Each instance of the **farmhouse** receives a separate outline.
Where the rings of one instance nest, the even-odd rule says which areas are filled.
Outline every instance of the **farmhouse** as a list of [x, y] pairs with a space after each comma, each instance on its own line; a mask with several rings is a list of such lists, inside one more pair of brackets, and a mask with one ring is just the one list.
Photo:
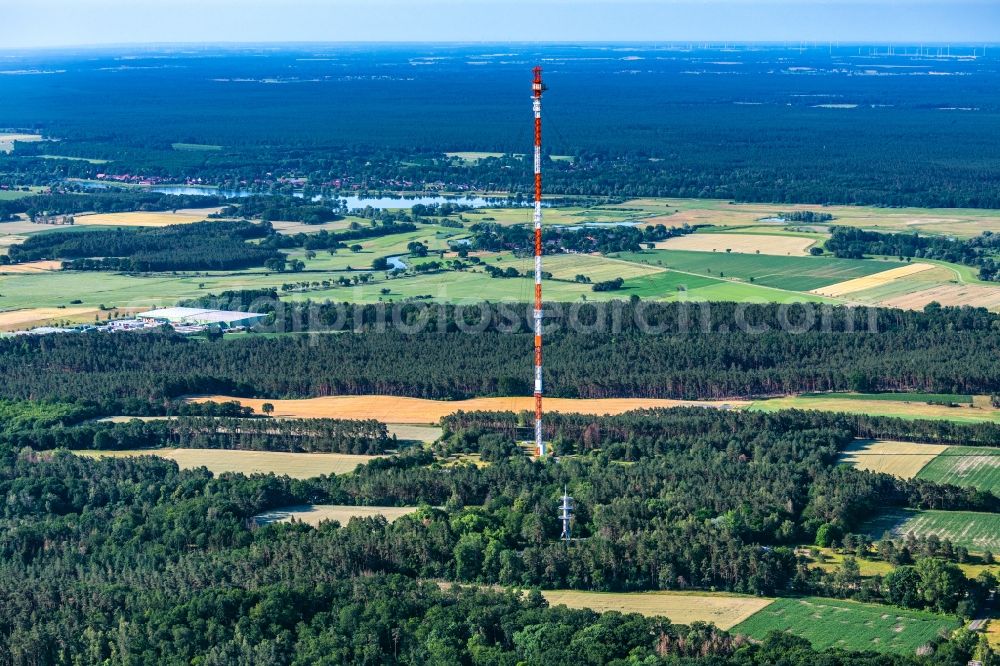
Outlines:
[[138, 320], [150, 325], [169, 324], [176, 326], [217, 326], [223, 329], [230, 329], [252, 326], [267, 316], [265, 314], [183, 307], [157, 309], [135, 315]]

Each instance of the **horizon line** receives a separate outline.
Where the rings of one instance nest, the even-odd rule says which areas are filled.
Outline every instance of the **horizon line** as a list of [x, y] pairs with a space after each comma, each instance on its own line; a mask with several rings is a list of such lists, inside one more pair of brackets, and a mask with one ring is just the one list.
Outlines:
[[796, 40], [792, 39], [774, 40], [738, 40], [691, 38], [679, 40], [515, 40], [335, 40], [331, 41], [315, 40], [245, 41], [237, 40], [205, 41], [119, 42], [9, 47], [0, 46], [0, 52], [51, 51], [74, 49], [104, 49], [127, 48], [202, 47], [319, 46], [342, 45], [400, 46], [404, 45], [423, 46], [472, 46], [476, 45], [561, 46], [630, 45], [652, 46], [656, 45], [689, 46], [696, 49], [710, 49], [744, 45], [802, 47], [817, 46], [879, 46], [883, 45], [904, 46], [943, 46], [1000, 47], [1000, 41], [938, 41], [899, 39], [871, 40]]

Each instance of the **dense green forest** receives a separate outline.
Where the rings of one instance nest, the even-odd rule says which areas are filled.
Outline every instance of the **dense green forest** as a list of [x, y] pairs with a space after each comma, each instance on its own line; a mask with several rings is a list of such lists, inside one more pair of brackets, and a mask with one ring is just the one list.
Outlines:
[[[75, 400], [85, 395], [107, 413], [161, 413], [164, 401], [186, 394], [227, 393], [247, 397], [281, 398], [349, 394], [384, 394], [439, 398], [526, 394], [531, 361], [530, 310], [525, 307], [489, 304], [465, 308], [417, 303], [404, 306], [283, 306], [275, 315], [277, 331], [312, 331], [315, 335], [247, 336], [207, 343], [170, 333], [118, 335], [95, 333], [0, 340], [0, 398]], [[914, 391], [967, 394], [996, 392], [1000, 385], [1000, 317], [982, 310], [945, 308], [926, 312], [726, 304], [696, 305], [617, 302], [605, 304], [549, 305], [552, 329], [546, 336], [547, 394], [568, 397], [613, 397], [730, 398], [831, 390]]]
[[[555, 226], [547, 230], [543, 238], [544, 253], [573, 252], [584, 253], [599, 252], [604, 253], [640, 251], [646, 244], [693, 232], [694, 228], [687, 225], [668, 228], [661, 224], [639, 227], [630, 226], [571, 228]], [[526, 225], [513, 226], [485, 223], [479, 223], [470, 228], [474, 233], [470, 245], [471, 249], [497, 252], [507, 250], [519, 253], [531, 253], [534, 249], [534, 230]]]
[[[114, 53], [19, 55], [9, 67], [60, 71], [59, 76], [4, 77], [2, 126], [35, 129], [60, 141], [19, 145], [12, 155], [0, 154], [0, 185], [42, 185], [109, 172], [182, 182], [195, 177], [206, 183], [264, 191], [291, 189], [289, 178], [304, 178], [311, 188], [344, 191], [445, 189], [529, 194], [531, 163], [516, 156], [530, 151], [529, 62], [554, 62], [546, 76], [546, 187], [550, 192], [590, 195], [704, 197], [751, 201], [1000, 208], [994, 181], [998, 165], [996, 55], [951, 59], [917, 58], [914, 72], [937, 71], [948, 76], [912, 76], [891, 70], [892, 58], [859, 54], [857, 47], [787, 49], [777, 45], [757, 49], [672, 51], [665, 57], [660, 45], [634, 45], [631, 66], [602, 45], [508, 46], [498, 47], [515, 57], [489, 57], [477, 46], [383, 48], [341, 45], [334, 54], [304, 46], [266, 53], [239, 47], [208, 53], [130, 53], [130, 70], [125, 71]], [[510, 157], [469, 163], [446, 155], [446, 151], [497, 151]], [[164, 105], [162, 90], [184, 89], [198, 104]], [[110, 160], [106, 165], [40, 157], [51, 155]], [[207, 150], [176, 150], [175, 142], [206, 144]], [[572, 156], [573, 161], [548, 160], [549, 154]], [[842, 101], [845, 108], [827, 108], [828, 99]], [[599, 86], [601, 105], [595, 113], [595, 85]]]
[[[790, 548], [794, 544], [849, 531], [871, 513], [887, 506], [998, 510], [1000, 498], [985, 493], [864, 472], [834, 465], [839, 450], [853, 437], [835, 418], [802, 413], [746, 414], [690, 408], [591, 418], [580, 439], [589, 445], [582, 454], [555, 462], [531, 462], [515, 447], [486, 466], [440, 466], [431, 451], [413, 451], [364, 465], [351, 475], [308, 480], [228, 474], [213, 479], [205, 470], [179, 471], [174, 463], [148, 458], [90, 460], [0, 444], [0, 492], [8, 499], [0, 514], [0, 659], [9, 664], [87, 663], [109, 659], [112, 664], [185, 663], [386, 663], [607, 663], [630, 654], [654, 662], [686, 655], [724, 659], [818, 658], [800, 640], [772, 638], [757, 647], [703, 626], [687, 628], [640, 617], [550, 609], [538, 596], [470, 590], [443, 591], [425, 579], [603, 590], [708, 588], [767, 593], [824, 593], [971, 615], [993, 581], [965, 579], [947, 561], [914, 553], [917, 563], [894, 578], [859, 581], [844, 573], [834, 578], [807, 569]], [[255, 525], [252, 517], [261, 511], [303, 502], [424, 506], [416, 513], [390, 524], [380, 519], [354, 519], [347, 526]], [[482, 451], [503, 434], [481, 428], [483, 415], [463, 415], [451, 421], [441, 447]], [[576, 542], [559, 543], [554, 500], [566, 487], [577, 499]], [[970, 658], [975, 637], [929, 646], [931, 663]], [[909, 663], [907, 657], [866, 657], [864, 663]], [[613, 635], [591, 644], [588, 637], [613, 627]], [[838, 663], [854, 663], [858, 655], [840, 654]], [[567, 417], [567, 429], [584, 417]], [[537, 642], [549, 634], [566, 639]]]
[[96, 230], [83, 233], [62, 231], [33, 235], [9, 250], [10, 261], [14, 263], [44, 259], [67, 259], [66, 267], [77, 270], [156, 271], [183, 270], [224, 270], [260, 266], [272, 260], [283, 260], [282, 255], [269, 246], [247, 243], [246, 240], [262, 238], [273, 232], [269, 223], [231, 222], [206, 222], [146, 228], [136, 227]]
[[40, 450], [60, 448], [73, 449], [121, 450], [167, 446], [171, 447], [323, 453], [342, 453], [371, 455], [384, 453], [397, 442], [388, 435], [386, 424], [370, 420], [308, 419], [276, 419], [192, 416], [180, 416], [163, 421], [95, 422], [67, 427], [9, 427], [0, 434], [0, 443], [16, 448], [27, 447]]
[[10, 200], [0, 200], [0, 214], [12, 215], [18, 213], [25, 213], [32, 219], [44, 215], [70, 215], [83, 212], [112, 213], [138, 211], [173, 211], [186, 208], [199, 208], [219, 206], [225, 201], [222, 197], [205, 195], [170, 195], [138, 189], [88, 190], [86, 194], [63, 191], [61, 188], [54, 191]]

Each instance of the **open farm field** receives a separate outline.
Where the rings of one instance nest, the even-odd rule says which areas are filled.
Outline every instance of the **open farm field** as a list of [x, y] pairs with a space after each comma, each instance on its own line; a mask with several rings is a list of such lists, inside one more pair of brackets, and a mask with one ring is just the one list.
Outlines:
[[695, 233], [660, 241], [655, 244], [657, 249], [709, 252], [729, 252], [745, 254], [755, 254], [789, 256], [807, 256], [809, 247], [816, 243], [813, 238], [792, 236], [725, 233]]
[[389, 436], [394, 436], [399, 440], [404, 442], [409, 441], [413, 442], [432, 443], [441, 437], [442, 429], [436, 426], [431, 426], [408, 424], [387, 424]]
[[934, 264], [933, 268], [908, 275], [903, 279], [890, 280], [878, 285], [852, 292], [846, 297], [853, 301], [877, 304], [887, 304], [897, 299], [906, 300], [914, 293], [946, 285], [961, 284], [964, 280], [964, 276], [960, 276], [959, 270], [961, 266]]
[[[8, 201], [15, 200], [34, 195], [44, 190], [44, 188], [36, 186], [32, 186], [28, 192], [21, 189], [13, 190], [0, 190], [0, 201]], [[0, 223], [5, 225], [9, 223]]]
[[123, 227], [159, 227], [177, 224], [186, 224], [208, 220], [208, 215], [219, 212], [220, 207], [196, 209], [180, 209], [176, 211], [155, 211], [151, 212], [143, 211], [138, 212], [82, 214], [74, 216], [75, 225], [86, 226]]
[[563, 605], [575, 609], [589, 609], [597, 612], [618, 611], [624, 613], [637, 613], [648, 616], [663, 616], [678, 624], [690, 624], [694, 622], [710, 622], [722, 629], [730, 629], [772, 603], [774, 599], [731, 594], [689, 593], [665, 591], [616, 593], [568, 590], [543, 590], [542, 595], [551, 606]]
[[[403, 255], [402, 260], [409, 265], [414, 259], [408, 257], [407, 245], [412, 242], [420, 242], [426, 245], [432, 254], [450, 249], [449, 241], [467, 236], [468, 232], [464, 230], [434, 225], [420, 225], [416, 231], [400, 233], [376, 238], [351, 241], [347, 245], [360, 245], [362, 250], [356, 252], [346, 249], [338, 250], [336, 254], [331, 254], [327, 251], [316, 252], [316, 257], [312, 259], [306, 258], [304, 249], [287, 251], [290, 258], [303, 260], [307, 270], [345, 270], [349, 268], [370, 270], [373, 262], [376, 258], [388, 256]], [[431, 255], [430, 259], [437, 258]]]
[[838, 297], [891, 284], [895, 282], [905, 280], [917, 274], [936, 269], [932, 264], [919, 262], [915, 263], [909, 263], [874, 274], [848, 280], [812, 290], [814, 293], [834, 297]]
[[[100, 305], [141, 308], [175, 305], [179, 299], [192, 298], [228, 290], [278, 288], [289, 282], [306, 281], [335, 281], [346, 273], [334, 271], [322, 271], [295, 274], [268, 272], [262, 268], [237, 272], [207, 272], [177, 275], [169, 273], [127, 274], [117, 273], [64, 271], [10, 275], [0, 275], [0, 307], [12, 309], [21, 308], [67, 306], [74, 300], [81, 301], [80, 305], [96, 308]], [[379, 284], [376, 288], [369, 284], [368, 289], [336, 287], [325, 291], [303, 293], [301, 297], [321, 300], [327, 298], [337, 301], [352, 301], [366, 298], [371, 301], [379, 300], [379, 289], [386, 284]]]
[[321, 231], [334, 232], [348, 230], [352, 222], [364, 222], [361, 218], [347, 216], [342, 219], [318, 224], [307, 224], [302, 222], [292, 221], [272, 221], [271, 223], [276, 232], [281, 234], [290, 235], [302, 233], [308, 234], [317, 233]]
[[743, 622], [732, 628], [733, 633], [742, 634], [761, 640], [772, 630], [785, 631], [807, 639], [818, 649], [834, 647], [850, 650], [867, 650], [913, 654], [920, 647], [940, 635], [949, 633], [961, 624], [955, 617], [882, 605], [814, 597], [778, 599]]
[[610, 280], [620, 277], [627, 280], [631, 278], [655, 274], [663, 271], [663, 269], [647, 265], [611, 259], [602, 256], [585, 254], [556, 254], [544, 258], [544, 269], [552, 274], [553, 278], [563, 280], [574, 280], [575, 276], [581, 274], [585, 275], [595, 282]]
[[[533, 397], [499, 397], [444, 401], [392, 396], [332, 396], [304, 399], [274, 400], [239, 398], [229, 396], [213, 395], [189, 398], [193, 402], [226, 402], [235, 401], [260, 413], [263, 403], [268, 402], [274, 406], [275, 417], [374, 419], [387, 423], [406, 424], [435, 424], [442, 417], [457, 411], [511, 411], [534, 410]], [[704, 401], [698, 402], [662, 399], [624, 398], [591, 399], [546, 398], [545, 411], [599, 415], [618, 414], [636, 409], [692, 405], [741, 407], [749, 403], [739, 401], [717, 402]]]
[[63, 308], [48, 307], [44, 308], [32, 308], [0, 312], [0, 331], [11, 331], [27, 329], [55, 321], [71, 321], [75, 322], [92, 321], [95, 315], [100, 314], [100, 310], [84, 307], [71, 307]]
[[254, 520], [259, 524], [282, 523], [296, 521], [316, 526], [325, 521], [338, 521], [344, 526], [353, 518], [364, 518], [381, 516], [390, 522], [416, 511], [418, 507], [397, 507], [318, 505], [297, 505], [279, 509], [275, 509], [255, 516]]
[[8, 153], [13, 151], [15, 142], [39, 142], [43, 140], [42, 136], [37, 134], [23, 133], [4, 133], [0, 132], [0, 152]]
[[176, 142], [170, 146], [175, 150], [179, 151], [202, 152], [207, 152], [218, 151], [222, 149], [222, 145]]
[[[55, 229], [64, 229], [65, 227], [38, 225], [31, 222], [22, 215], [20, 219], [16, 221], [0, 223], [0, 253], [5, 254], [9, 246], [23, 242], [30, 234]], [[0, 193], [1, 200], [4, 193]]]
[[1000, 287], [985, 286], [976, 284], [939, 284], [932, 287], [889, 298], [884, 298], [879, 301], [881, 305], [906, 309], [923, 309], [928, 303], [936, 302], [944, 306], [962, 306], [981, 307], [993, 310], [1000, 308]]
[[653, 250], [636, 253], [622, 253], [614, 255], [624, 260], [649, 264], [708, 277], [721, 277], [751, 282], [756, 285], [795, 291], [808, 291], [839, 282], [884, 271], [893, 265], [883, 261], [840, 259], [829, 257], [800, 257], [714, 252], [697, 252], [682, 250]]
[[925, 466], [950, 447], [944, 445], [880, 440], [857, 440], [842, 452], [840, 462], [862, 470], [889, 474], [902, 478], [912, 478], [917, 476]]
[[5, 274], [36, 273], [60, 270], [62, 265], [61, 261], [51, 260], [28, 262], [18, 264], [4, 265], [0, 265], [0, 275]]
[[[839, 552], [831, 548], [821, 548], [819, 556], [814, 558], [810, 553], [812, 545], [798, 549], [798, 553], [809, 558], [810, 568], [817, 568], [829, 572], [835, 572], [841, 569], [845, 557], [853, 557], [858, 565], [861, 577], [885, 576], [894, 569], [894, 565], [883, 560], [859, 558]], [[956, 563], [956, 565], [968, 579], [974, 579], [984, 571], [989, 571], [995, 576], [1000, 575], [1000, 564], [986, 564], [979, 562]]]
[[989, 621], [986, 627], [985, 634], [990, 645], [995, 650], [1000, 647], [1000, 617], [993, 616]]
[[[660, 217], [645, 220], [670, 226], [697, 225], [742, 226], [754, 224], [773, 217], [780, 212], [810, 211], [831, 214], [835, 218], [826, 224], [896, 232], [918, 232], [969, 238], [979, 235], [984, 231], [1000, 232], [1000, 212], [986, 209], [936, 208], [884, 208], [868, 206], [833, 206], [798, 204], [773, 204], [735, 203], [723, 200], [701, 199], [665, 199], [643, 198], [630, 200], [619, 205], [623, 208], [641, 208], [647, 215]], [[804, 226], [804, 223], [788, 222], [787, 227]]]
[[360, 465], [370, 461], [378, 456], [331, 453], [301, 453], [212, 449], [165, 448], [112, 451], [91, 451], [87, 450], [73, 451], [74, 454], [89, 457], [126, 457], [153, 455], [174, 461], [183, 469], [205, 467], [214, 474], [233, 472], [245, 474], [270, 473], [302, 479], [325, 475], [350, 473]]
[[838, 394], [824, 394], [826, 395], [792, 396], [754, 401], [750, 409], [766, 411], [774, 411], [782, 409], [812, 409], [822, 411], [865, 414], [911, 419], [933, 419], [952, 420], [958, 422], [1000, 422], [1000, 410], [990, 406], [988, 399], [974, 399], [973, 404], [958, 404], [954, 406], [917, 401], [909, 402], [866, 397], [862, 394], [853, 394], [848, 398]]
[[[574, 206], [545, 208], [543, 214], [545, 226], [564, 225], [569, 226], [585, 224], [620, 224], [634, 222], [648, 223], [646, 212], [625, 210], [611, 206], [601, 205], [590, 207]], [[482, 222], [506, 225], [523, 224], [528, 225], [532, 224], [532, 209], [528, 207], [518, 208], [482, 208], [464, 212], [461, 215], [471, 224]]]
[[910, 393], [896, 392], [885, 392], [883, 393], [806, 393], [799, 396], [804, 399], [820, 399], [835, 398], [847, 400], [905, 402], [944, 405], [950, 405], [955, 404], [973, 406], [976, 402], [976, 397], [971, 395], [926, 393], [914, 392]]
[[85, 162], [89, 164], [98, 165], [107, 164], [111, 160], [79, 157], [73, 156], [56, 155], [50, 154], [46, 154], [37, 156], [43, 159], [58, 160], [63, 160], [81, 162]]
[[954, 511], [895, 509], [884, 513], [864, 525], [864, 532], [877, 539], [887, 532], [898, 538], [905, 538], [909, 533], [917, 537], [935, 535], [941, 539], [949, 539], [955, 546], [963, 546], [974, 552], [1000, 552], [1000, 514]]
[[931, 460], [919, 471], [918, 478], [938, 483], [977, 488], [1000, 496], [1000, 448], [986, 447], [948, 446], [942, 453]]

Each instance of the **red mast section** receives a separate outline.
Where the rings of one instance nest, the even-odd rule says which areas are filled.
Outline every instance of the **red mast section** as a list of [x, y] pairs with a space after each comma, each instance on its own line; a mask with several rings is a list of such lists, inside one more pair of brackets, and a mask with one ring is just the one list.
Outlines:
[[546, 448], [542, 435], [542, 396], [543, 392], [542, 369], [542, 322], [543, 318], [542, 299], [542, 270], [541, 266], [542, 248], [542, 188], [541, 165], [541, 99], [544, 88], [541, 77], [541, 67], [534, 67], [533, 94], [532, 98], [534, 117], [534, 212], [533, 216], [535, 253], [535, 296], [533, 316], [534, 330], [534, 353], [535, 359], [534, 382], [535, 417], [535, 446], [538, 457], [546, 455]]

